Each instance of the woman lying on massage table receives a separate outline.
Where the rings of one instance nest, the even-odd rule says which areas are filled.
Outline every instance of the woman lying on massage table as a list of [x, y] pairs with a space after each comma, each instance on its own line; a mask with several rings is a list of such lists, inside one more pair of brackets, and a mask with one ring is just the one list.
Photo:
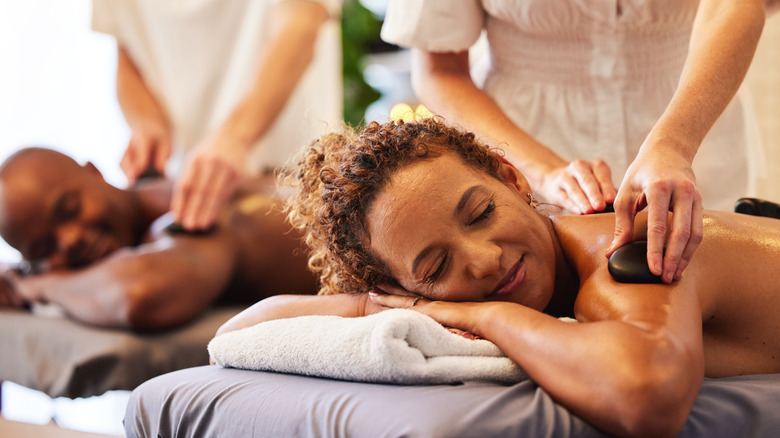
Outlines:
[[[320, 274], [323, 296], [278, 296], [262, 301], [222, 326], [220, 334], [267, 320], [308, 314], [367, 315], [389, 307], [412, 308], [446, 325], [493, 341], [539, 385], [575, 414], [610, 433], [626, 436], [674, 436], [683, 426], [704, 378], [780, 372], [780, 221], [724, 212], [706, 212], [702, 243], [680, 279], [670, 284], [630, 284], [616, 282], [609, 274], [605, 254], [614, 232], [614, 215], [548, 217], [539, 211], [527, 182], [517, 169], [466, 134], [430, 118], [416, 123], [371, 124], [360, 133], [332, 134], [317, 141], [302, 159], [294, 181], [301, 191], [289, 206], [290, 221], [307, 233], [311, 267]], [[635, 240], [645, 240], [647, 216], [639, 215]], [[566, 324], [555, 317], [575, 315], [580, 324]]]

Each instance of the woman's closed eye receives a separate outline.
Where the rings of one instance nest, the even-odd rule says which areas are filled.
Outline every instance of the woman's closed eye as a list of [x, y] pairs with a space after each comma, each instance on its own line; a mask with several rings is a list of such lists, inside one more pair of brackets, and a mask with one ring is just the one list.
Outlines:
[[427, 284], [431, 284], [437, 281], [441, 276], [443, 272], [449, 257], [447, 253], [443, 253], [443, 255], [439, 259], [439, 261], [433, 273], [425, 277], [424, 282]]
[[[471, 216], [476, 216], [468, 220], [466, 224], [469, 227], [485, 222], [490, 218], [495, 210], [496, 206], [494, 197], [492, 196], [479, 203], [479, 204], [475, 210], [476, 213]], [[445, 272], [449, 258], [449, 252], [444, 252], [434, 264], [433, 272], [430, 274], [425, 276], [424, 281], [425, 284], [432, 284], [439, 280]]]
[[496, 207], [494, 197], [491, 197], [480, 203], [476, 211], [480, 211], [479, 207], [481, 207], [481, 212], [475, 217], [467, 222], [467, 225], [470, 226], [478, 224], [490, 218]]

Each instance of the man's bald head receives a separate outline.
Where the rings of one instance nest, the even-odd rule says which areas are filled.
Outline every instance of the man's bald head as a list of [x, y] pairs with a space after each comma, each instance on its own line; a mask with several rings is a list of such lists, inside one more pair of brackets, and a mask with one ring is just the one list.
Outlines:
[[132, 244], [135, 238], [132, 209], [125, 192], [105, 182], [97, 169], [91, 164], [81, 165], [68, 156], [54, 150], [36, 147], [23, 149], [9, 157], [0, 167], [0, 235], [28, 260], [45, 259], [56, 256], [56, 263], [71, 266], [83, 265], [105, 255], [102, 250], [93, 249], [97, 245], [115, 250], [119, 246]]

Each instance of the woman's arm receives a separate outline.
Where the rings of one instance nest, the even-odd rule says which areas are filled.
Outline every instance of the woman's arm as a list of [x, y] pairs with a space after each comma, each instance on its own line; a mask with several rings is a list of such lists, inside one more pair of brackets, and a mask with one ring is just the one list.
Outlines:
[[[494, 342], [534, 380], [564, 406], [587, 421], [608, 432], [621, 436], [674, 436], [682, 427], [694, 403], [703, 378], [704, 364], [702, 345], [701, 312], [696, 295], [682, 281], [672, 285], [618, 285], [610, 279], [605, 268], [584, 282], [578, 301], [577, 316], [582, 321], [578, 324], [564, 323], [553, 317], [517, 304], [501, 302], [479, 303], [419, 302], [414, 309], [431, 316], [444, 325], [464, 329]], [[380, 296], [374, 301], [395, 307], [409, 307], [411, 298], [399, 296]]]
[[304, 296], [300, 295], [278, 295], [267, 298], [259, 302], [230, 319], [218, 329], [216, 335], [222, 334], [243, 328], [252, 326], [261, 322], [279, 319], [310, 315], [335, 315], [345, 317], [359, 317], [375, 313], [383, 309], [369, 300], [367, 294], [337, 294], [333, 295]]
[[[703, 225], [701, 199], [691, 165], [704, 137], [735, 95], [743, 80], [753, 57], [765, 20], [765, 0], [732, 1], [728, 0], [704, 0], [700, 2], [691, 37], [688, 56], [677, 88], [667, 108], [646, 139], [633, 163], [629, 166], [615, 202], [616, 222], [615, 237], [608, 254], [632, 239], [633, 220], [637, 212], [647, 206], [649, 211], [648, 263], [652, 272], [668, 283], [679, 278], [701, 241]], [[665, 254], [664, 245], [667, 239], [667, 214], [670, 210], [674, 213]]]
[[514, 124], [493, 99], [475, 85], [470, 76], [468, 52], [448, 53], [436, 53], [413, 49], [412, 68], [412, 81], [416, 93], [423, 103], [435, 113], [442, 115], [450, 122], [458, 124], [469, 130], [487, 138], [495, 146], [500, 146], [506, 150], [510, 159], [529, 179], [533, 187], [539, 188], [547, 200], [562, 206], [573, 212], [586, 213], [603, 210], [607, 202], [612, 202], [616, 194], [608, 166], [601, 160], [590, 162], [579, 160], [569, 163]]

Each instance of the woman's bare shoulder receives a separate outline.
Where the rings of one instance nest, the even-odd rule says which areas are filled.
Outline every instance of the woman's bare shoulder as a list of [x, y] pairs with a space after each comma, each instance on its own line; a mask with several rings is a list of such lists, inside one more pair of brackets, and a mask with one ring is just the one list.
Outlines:
[[589, 253], [593, 253], [606, 250], [614, 236], [615, 219], [614, 214], [606, 213], [607, 214], [583, 215], [559, 215], [551, 217], [554, 230], [565, 252], [577, 250]]

